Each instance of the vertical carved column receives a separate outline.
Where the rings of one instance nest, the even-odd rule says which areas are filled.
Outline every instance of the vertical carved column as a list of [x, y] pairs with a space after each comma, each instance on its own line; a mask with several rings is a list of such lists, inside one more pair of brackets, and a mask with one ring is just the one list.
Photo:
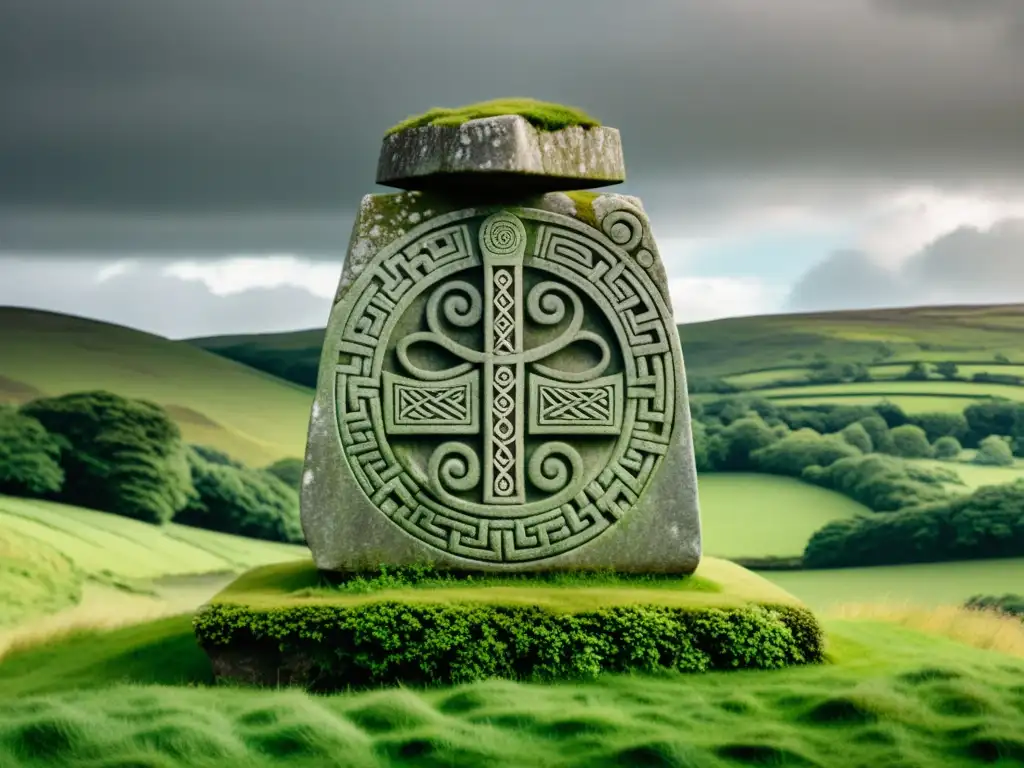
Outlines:
[[484, 353], [484, 412], [488, 420], [484, 427], [484, 503], [503, 504], [522, 504], [526, 500], [524, 480], [524, 448], [523, 275], [523, 261], [526, 244], [526, 231], [522, 222], [512, 214], [498, 213], [485, 220], [480, 231], [480, 242], [484, 266]]

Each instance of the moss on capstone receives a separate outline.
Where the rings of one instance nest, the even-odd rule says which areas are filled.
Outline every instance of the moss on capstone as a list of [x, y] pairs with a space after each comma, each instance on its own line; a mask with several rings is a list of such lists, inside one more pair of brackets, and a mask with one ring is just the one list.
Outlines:
[[419, 115], [411, 116], [387, 130], [386, 136], [402, 131], [430, 125], [447, 126], [458, 126], [471, 120], [504, 115], [519, 115], [541, 131], [555, 131], [572, 126], [587, 128], [599, 126], [600, 122], [580, 109], [569, 106], [527, 98], [501, 98], [453, 108], [433, 108]]

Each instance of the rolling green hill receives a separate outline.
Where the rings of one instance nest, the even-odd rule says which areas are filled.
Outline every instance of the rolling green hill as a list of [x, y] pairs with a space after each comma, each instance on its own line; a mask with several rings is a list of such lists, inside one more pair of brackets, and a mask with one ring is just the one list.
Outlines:
[[[1024, 400], [1024, 386], [968, 381], [977, 373], [1024, 377], [1024, 305], [930, 307], [746, 317], [681, 325], [679, 329], [690, 382], [717, 378], [757, 395], [792, 405], [838, 404], [869, 405], [887, 399], [912, 414], [927, 411], [961, 411], [970, 403], [993, 398]], [[198, 338], [189, 343], [286, 379], [314, 386], [324, 331], [315, 329], [286, 333]], [[807, 377], [813, 364], [825, 360], [834, 364], [863, 364], [875, 381], [813, 386], [793, 386], [793, 380]], [[915, 361], [933, 364], [944, 361], [956, 362], [965, 381], [945, 381], [932, 372], [931, 381], [897, 381]], [[722, 397], [716, 394], [696, 394], [694, 400]]]
[[111, 324], [43, 311], [0, 307], [0, 402], [22, 403], [35, 398], [91, 389], [106, 389], [126, 397], [147, 399], [165, 407], [180, 426], [186, 441], [214, 446], [251, 465], [260, 467], [285, 456], [302, 457], [312, 393], [307, 389], [184, 343]]
[[0, 496], [0, 626], [67, 607], [79, 601], [84, 582], [100, 583], [131, 590], [143, 589], [159, 578], [243, 571], [253, 566], [289, 560], [309, 555], [304, 547], [250, 539], [174, 524], [158, 526], [116, 515], [49, 502]]
[[[688, 373], [696, 376], [723, 377], [749, 373], [787, 368], [789, 372], [800, 371], [820, 353], [836, 363], [895, 363], [918, 360], [961, 360], [985, 366], [999, 353], [1019, 365], [1024, 365], [1024, 305], [926, 307], [742, 317], [679, 325]], [[267, 370], [273, 367], [284, 368], [291, 364], [317, 364], [324, 334], [322, 328], [284, 333], [223, 336], [189, 339], [192, 344]]]

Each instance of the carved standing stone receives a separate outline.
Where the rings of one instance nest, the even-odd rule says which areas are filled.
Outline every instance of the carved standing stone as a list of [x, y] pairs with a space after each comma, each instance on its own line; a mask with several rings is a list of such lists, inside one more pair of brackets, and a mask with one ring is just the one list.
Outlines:
[[449, 196], [412, 193], [364, 197], [328, 326], [310, 426], [302, 495], [302, 523], [318, 568], [352, 570], [428, 562], [444, 568], [498, 570], [612, 569], [622, 571], [691, 572], [700, 558], [700, 525], [683, 362], [663, 268], [639, 201], [619, 195], [548, 194], [466, 207]]

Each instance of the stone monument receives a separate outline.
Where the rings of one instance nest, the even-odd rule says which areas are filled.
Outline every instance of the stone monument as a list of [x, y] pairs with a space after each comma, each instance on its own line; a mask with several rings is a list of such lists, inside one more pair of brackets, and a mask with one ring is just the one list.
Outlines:
[[345, 572], [418, 564], [459, 571], [581, 571], [691, 573], [699, 563], [701, 548], [697, 487], [683, 361], [663, 267], [641, 203], [634, 197], [578, 191], [618, 183], [625, 178], [619, 131], [609, 127], [572, 125], [547, 130], [516, 113], [451, 124], [429, 124], [388, 133], [381, 148], [377, 182], [407, 191], [363, 197], [327, 327], [309, 430], [301, 500], [302, 525], [318, 569]]

